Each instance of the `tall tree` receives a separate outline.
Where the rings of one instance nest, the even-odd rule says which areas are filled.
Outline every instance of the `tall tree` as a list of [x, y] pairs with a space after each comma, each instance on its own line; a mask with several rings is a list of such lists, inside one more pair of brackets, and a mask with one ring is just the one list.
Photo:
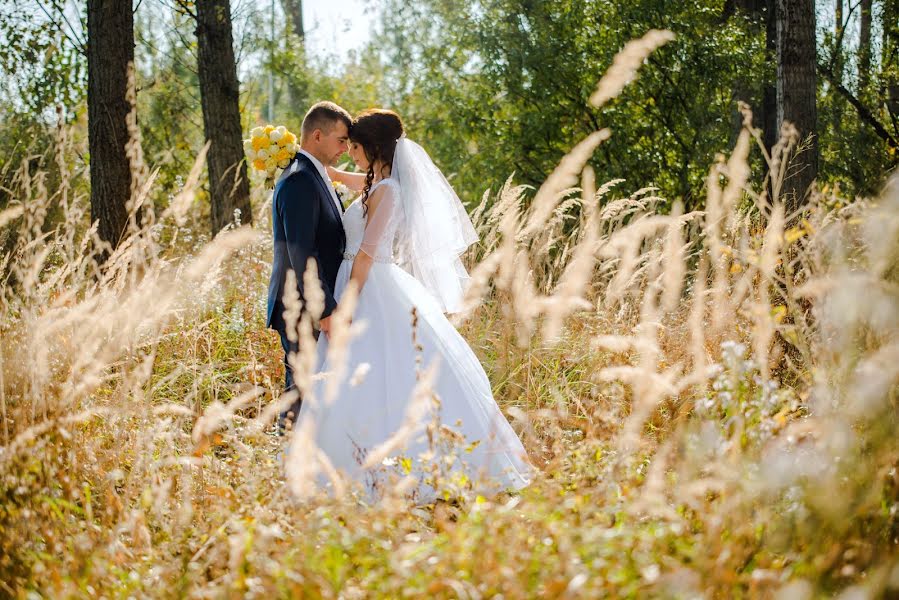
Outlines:
[[863, 90], [868, 87], [870, 79], [871, 55], [872, 8], [872, 0], [861, 0], [860, 9], [860, 29], [858, 57], [859, 63], [858, 71], [859, 77], [859, 91]]
[[[764, 128], [764, 141], [769, 153], [776, 143], [779, 135], [778, 124], [776, 71], [771, 71], [772, 76], [766, 78], [763, 91]], [[766, 34], [765, 57], [765, 65], [771, 65], [776, 64], [777, 48], [777, 12], [778, 0], [766, 0], [765, 15]]]
[[289, 60], [297, 62], [288, 69], [279, 69], [287, 84], [290, 104], [294, 106], [304, 104], [308, 99], [309, 83], [306, 71], [307, 67], [305, 48], [305, 27], [303, 17], [303, 0], [281, 0], [282, 9], [288, 18], [289, 28], [298, 40], [291, 43], [293, 51], [288, 54]]
[[233, 221], [235, 208], [241, 210], [241, 221], [246, 224], [252, 221], [247, 169], [242, 146], [242, 133], [239, 106], [239, 87], [233, 43], [230, 4], [229, 0], [196, 0], [196, 11], [198, 50], [198, 70], [205, 137], [211, 144], [208, 155], [208, 166], [210, 186], [212, 232], [216, 233]]
[[882, 65], [886, 102], [895, 130], [899, 125], [899, 0], [884, 0], [882, 10], [883, 22]]
[[843, 0], [834, 0], [835, 4], [834, 9], [834, 44], [834, 70], [835, 76], [838, 82], [842, 83], [843, 79], [844, 63], [844, 54], [843, 50], [845, 31], [844, 7]]
[[134, 53], [133, 13], [131, 3], [120, 0], [87, 0], [88, 112], [91, 193], [90, 197], [92, 221], [98, 221], [98, 236], [115, 247], [120, 242], [128, 222], [128, 204], [131, 194], [133, 173], [126, 151], [129, 134], [127, 120], [132, 108], [128, 100], [129, 70], [133, 69]]
[[301, 44], [305, 45], [305, 30], [303, 16], [303, 4], [302, 0], [281, 0], [282, 9], [289, 18], [293, 31], [300, 40]]
[[796, 152], [791, 156], [790, 167], [784, 183], [783, 194], [788, 210], [792, 211], [800, 206], [809, 188], [818, 175], [816, 45], [815, 11], [814, 0], [778, 0], [777, 15], [777, 94], [778, 124], [791, 123], [797, 130], [801, 141]]

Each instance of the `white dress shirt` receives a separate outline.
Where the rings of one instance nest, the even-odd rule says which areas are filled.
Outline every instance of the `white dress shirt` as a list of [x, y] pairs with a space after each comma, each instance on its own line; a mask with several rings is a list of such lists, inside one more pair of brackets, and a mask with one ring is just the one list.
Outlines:
[[343, 214], [343, 207], [337, 195], [331, 180], [326, 169], [318, 159], [308, 152], [300, 148], [299, 153], [309, 158], [315, 166], [329, 190], [339, 214]]

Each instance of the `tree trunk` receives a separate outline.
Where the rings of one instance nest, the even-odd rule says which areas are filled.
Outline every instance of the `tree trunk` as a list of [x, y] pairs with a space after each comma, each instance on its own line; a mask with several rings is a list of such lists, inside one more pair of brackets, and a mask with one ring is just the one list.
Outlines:
[[[770, 153], [777, 142], [779, 134], [778, 121], [776, 75], [776, 70], [771, 72], [771, 77], [766, 79], [763, 91], [763, 134], [765, 146]], [[770, 65], [776, 64], [777, 52], [777, 0], [766, 0], [766, 63]]]
[[294, 32], [299, 38], [303, 46], [305, 41], [305, 33], [303, 17], [303, 5], [302, 0], [281, 0], [282, 9], [288, 17]]
[[859, 47], [859, 93], [866, 89], [870, 81], [871, 51], [872, 9], [872, 0], [861, 0], [860, 28]]
[[118, 0], [87, 0], [88, 114], [88, 129], [90, 160], [91, 204], [91, 219], [98, 223], [98, 236], [115, 248], [121, 240], [127, 226], [133, 174], [126, 151], [129, 136], [127, 120], [131, 107], [127, 99], [129, 70], [134, 60], [133, 13], [131, 3]]
[[800, 150], [792, 155], [788, 172], [784, 182], [783, 197], [788, 211], [793, 211], [801, 205], [809, 187], [817, 177], [818, 161], [816, 86], [816, 49], [814, 0], [778, 0], [777, 29], [777, 92], [778, 126], [788, 122], [794, 125], [800, 137]]
[[842, 49], [844, 33], [843, 34], [844, 24], [844, 19], [843, 0], [835, 0], [835, 11], [834, 15], [835, 19], [834, 40], [833, 52], [835, 53], [834, 70], [835, 75], [838, 82], [842, 84], [843, 76], [843, 54]]
[[[305, 31], [303, 17], [303, 0], [281, 0], [282, 9], [287, 16], [293, 32], [299, 39], [299, 44], [297, 52], [301, 69], [305, 70], [306, 63], [305, 56]], [[308, 100], [308, 83], [305, 74], [298, 78], [295, 72], [286, 78], [290, 105], [295, 106], [305, 104]]]
[[882, 60], [881, 67], [884, 74], [883, 93], [886, 97], [887, 108], [894, 119], [899, 119], [899, 78], [896, 74], [899, 69], [895, 68], [899, 62], [899, 0], [884, 0], [882, 9], [883, 19], [883, 29]]
[[252, 223], [247, 169], [242, 146], [242, 133], [239, 109], [239, 90], [233, 46], [230, 7], [228, 0], [196, 0], [197, 13], [198, 69], [205, 136], [211, 144], [208, 154], [208, 166], [210, 186], [212, 231], [214, 235], [234, 220], [234, 211], [239, 208], [241, 223]]

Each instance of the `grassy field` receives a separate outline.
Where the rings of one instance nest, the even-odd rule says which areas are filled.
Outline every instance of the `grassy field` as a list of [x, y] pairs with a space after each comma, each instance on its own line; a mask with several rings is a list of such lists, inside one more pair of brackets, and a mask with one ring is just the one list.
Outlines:
[[[704, 211], [659, 213], [666, 201], [624, 180], [597, 185], [585, 163], [606, 134], [591, 135], [568, 155], [536, 195], [510, 181], [472, 212], [483, 242], [469, 258], [473, 277], [470, 310], [457, 323], [485, 365], [498, 401], [540, 470], [535, 482], [519, 494], [485, 497], [469, 492], [466, 482], [445, 481], [448, 502], [416, 508], [394, 493], [372, 507], [352, 493], [335, 498], [312, 495], [270, 428], [282, 383], [281, 346], [263, 324], [271, 248], [265, 190], [256, 190], [257, 228], [236, 227], [211, 241], [200, 238], [194, 176], [164, 209], [144, 205], [144, 219], [101, 269], [93, 259], [102, 249], [87, 225], [87, 203], [66, 180], [52, 190], [25, 169], [17, 179], [16, 202], [0, 214], [0, 231], [15, 237], [14, 250], [0, 259], [0, 393], [3, 447], [0, 451], [0, 595], [12, 597], [585, 597], [877, 597], [899, 593], [899, 443], [895, 434], [899, 367], [899, 186], [894, 179], [879, 198], [848, 201], [829, 189], [814, 193], [802, 214], [786, 214], [777, 198], [792, 140], [788, 134], [777, 148], [766, 181], [750, 181], [749, 153], [760, 152], [756, 132], [746, 127], [729, 157], [710, 167]], [[47, 227], [47, 214], [61, 215], [58, 226]]]

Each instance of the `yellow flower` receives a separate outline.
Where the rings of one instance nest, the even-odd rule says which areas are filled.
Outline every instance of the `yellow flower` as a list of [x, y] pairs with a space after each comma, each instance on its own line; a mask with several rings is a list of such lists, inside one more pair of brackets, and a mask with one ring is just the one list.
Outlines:
[[787, 311], [786, 306], [782, 305], [778, 305], [772, 308], [771, 314], [774, 319], [776, 323], [781, 323], [787, 315]]
[[264, 160], [257, 159], [252, 162], [254, 168], [260, 171], [264, 171], [266, 168], [266, 164]]
[[792, 227], [784, 232], [784, 237], [787, 244], [790, 244], [798, 240], [803, 237], [807, 233], [800, 227]]
[[274, 155], [279, 162], [290, 159], [291, 155], [286, 149], [282, 148]]
[[263, 131], [266, 136], [268, 136], [271, 132], [275, 130], [275, 126], [269, 125], [264, 127]]
[[292, 144], [296, 143], [296, 136], [292, 133], [288, 131], [287, 133], [283, 135], [279, 141], [279, 145], [283, 147], [287, 146], [288, 144]]
[[262, 149], [267, 149], [270, 145], [270, 140], [266, 137], [258, 137], [252, 139], [252, 143], [253, 149], [257, 152]]

